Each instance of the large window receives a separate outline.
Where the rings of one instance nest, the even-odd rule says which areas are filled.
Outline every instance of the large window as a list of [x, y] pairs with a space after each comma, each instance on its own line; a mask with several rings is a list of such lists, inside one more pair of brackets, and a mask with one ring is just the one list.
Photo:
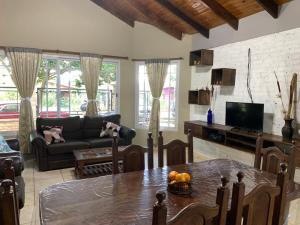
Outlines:
[[[168, 67], [167, 76], [165, 82], [160, 100], [161, 104], [160, 109], [160, 127], [164, 129], [176, 129], [177, 125], [177, 94], [179, 75], [179, 61], [172, 61]], [[137, 87], [136, 90], [137, 90], [136, 109], [136, 126], [139, 128], [146, 128], [149, 126], [150, 116], [152, 104], [152, 98], [147, 75], [146, 67], [144, 63], [138, 62], [136, 65]]]
[[[87, 105], [87, 99], [85, 87], [82, 76], [79, 57], [63, 56], [43, 55], [43, 57], [38, 75], [35, 92], [31, 99], [32, 108], [34, 117], [65, 117], [78, 115], [82, 117], [85, 113]], [[4, 52], [0, 50], [0, 134], [7, 136], [15, 136], [18, 130], [20, 99], [18, 92], [11, 78], [11, 69], [7, 58]], [[102, 65], [97, 97], [96, 97], [99, 113], [102, 114], [114, 112], [118, 112], [119, 106], [118, 98], [119, 86], [119, 61], [111, 59], [104, 59]]]
[[[80, 62], [78, 58], [66, 58], [49, 56], [45, 56], [43, 59], [37, 85], [37, 116], [44, 117], [65, 117], [78, 115], [80, 116], [84, 115], [87, 107], [87, 99], [85, 86], [80, 68]], [[119, 65], [118, 61], [104, 60], [103, 63], [100, 77], [97, 97], [96, 97], [99, 113], [102, 114], [118, 111], [118, 106], [117, 96], [118, 90], [118, 82], [117, 82], [119, 70]]]
[[14, 84], [10, 76], [11, 70], [8, 59], [5, 55], [4, 51], [0, 50], [0, 133], [5, 136], [14, 136], [18, 129], [19, 123], [18, 125], [19, 117], [19, 107], [20, 97]]

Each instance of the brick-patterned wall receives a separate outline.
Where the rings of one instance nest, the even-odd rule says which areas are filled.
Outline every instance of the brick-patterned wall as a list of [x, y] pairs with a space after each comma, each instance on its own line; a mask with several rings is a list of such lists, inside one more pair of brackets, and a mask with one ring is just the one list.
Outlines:
[[[300, 70], [300, 28], [295, 29], [240, 42], [230, 44], [214, 48], [214, 65], [211, 67], [192, 67], [191, 89], [202, 88], [210, 84], [212, 68], [236, 68], [236, 82], [234, 87], [216, 86], [216, 100], [212, 105], [214, 116], [214, 123], [225, 124], [225, 105], [226, 101], [250, 102], [246, 87], [247, 77], [248, 55], [248, 49], [251, 49], [252, 60], [251, 81], [251, 87], [254, 103], [264, 103], [265, 107], [264, 131], [266, 132], [280, 135], [282, 126], [284, 125], [281, 103], [277, 96], [278, 92], [274, 71], [277, 73], [282, 89], [284, 102], [287, 106], [289, 85], [293, 72], [298, 73], [298, 90], [299, 92]], [[190, 120], [206, 120], [206, 113], [209, 106], [190, 105]], [[298, 103], [297, 110], [298, 118], [300, 119], [299, 111], [300, 107]]]

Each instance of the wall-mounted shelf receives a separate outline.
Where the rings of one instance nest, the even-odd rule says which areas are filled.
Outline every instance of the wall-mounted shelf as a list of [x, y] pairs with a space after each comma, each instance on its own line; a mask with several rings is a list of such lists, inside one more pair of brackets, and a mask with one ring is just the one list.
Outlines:
[[212, 50], [201, 49], [201, 50], [194, 51], [190, 52], [190, 66], [199, 65], [213, 65], [213, 63], [214, 51]]
[[189, 104], [206, 105], [210, 105], [210, 90], [206, 90], [200, 89], [202, 90], [191, 90], [189, 91], [188, 102]]
[[212, 69], [212, 73], [211, 82], [212, 85], [232, 86], [236, 85], [235, 84], [236, 71], [235, 69], [225, 68], [219, 68], [217, 69]]

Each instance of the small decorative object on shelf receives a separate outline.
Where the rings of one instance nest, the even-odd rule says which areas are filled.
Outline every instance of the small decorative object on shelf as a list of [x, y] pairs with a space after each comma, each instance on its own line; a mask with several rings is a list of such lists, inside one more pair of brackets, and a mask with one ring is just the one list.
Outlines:
[[168, 191], [171, 193], [179, 195], [189, 195], [192, 193], [191, 180], [191, 175], [188, 173], [179, 173], [176, 171], [171, 171], [168, 176]]
[[290, 85], [289, 95], [289, 99], [287, 111], [285, 108], [282, 97], [282, 93], [280, 85], [276, 72], [274, 71], [275, 76], [277, 83], [278, 91], [278, 95], [277, 95], [280, 99], [282, 107], [282, 111], [284, 116], [285, 123], [282, 129], [282, 134], [283, 138], [288, 140], [292, 140], [293, 136], [293, 133], [294, 129], [292, 125], [293, 118], [292, 117], [292, 109], [294, 102], [295, 96], [297, 92], [296, 88], [297, 84], [297, 74], [295, 73], [293, 74]]
[[209, 109], [207, 113], [207, 124], [210, 125], [212, 124], [213, 114], [212, 115], [212, 111], [209, 107]]

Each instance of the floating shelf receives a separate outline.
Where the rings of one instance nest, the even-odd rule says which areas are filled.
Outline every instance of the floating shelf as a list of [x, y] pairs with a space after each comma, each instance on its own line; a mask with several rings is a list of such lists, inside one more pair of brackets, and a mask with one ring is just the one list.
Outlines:
[[201, 49], [201, 50], [194, 51], [190, 52], [190, 66], [199, 65], [213, 65], [213, 63], [214, 51], [212, 50]]
[[206, 90], [200, 89], [202, 90], [190, 90], [189, 93], [188, 103], [190, 104], [205, 105], [210, 105], [210, 90]]
[[217, 69], [212, 69], [212, 73], [211, 82], [212, 85], [232, 86], [236, 85], [235, 84], [236, 71], [235, 69], [225, 68], [219, 68]]

